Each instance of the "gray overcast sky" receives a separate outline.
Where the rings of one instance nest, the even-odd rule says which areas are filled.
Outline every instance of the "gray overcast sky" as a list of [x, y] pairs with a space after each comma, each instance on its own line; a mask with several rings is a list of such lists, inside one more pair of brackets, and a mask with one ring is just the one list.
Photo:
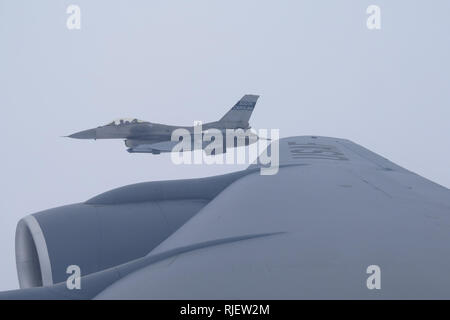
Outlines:
[[[220, 118], [244, 93], [261, 94], [251, 121], [254, 128], [279, 128], [281, 137], [313, 134], [350, 139], [408, 169], [445, 186], [450, 187], [450, 89], [450, 38], [450, 1], [389, 1], [375, 0], [309, 1], [215, 0], [101, 1], [97, 0], [45, 1], [0, 0], [0, 103], [2, 114], [2, 130], [0, 242], [0, 290], [18, 288], [14, 252], [14, 234], [17, 221], [25, 215], [51, 207], [82, 201], [111, 188], [137, 182], [213, 175], [236, 170], [244, 166], [175, 166], [168, 155], [127, 154], [122, 141], [80, 141], [65, 139], [60, 136], [104, 124], [117, 117], [135, 117], [155, 122], [189, 125], [195, 120], [212, 121]], [[366, 9], [371, 3], [381, 6], [382, 30], [370, 32], [366, 27]], [[66, 27], [66, 9], [71, 3], [81, 7], [81, 30], [69, 31]]]

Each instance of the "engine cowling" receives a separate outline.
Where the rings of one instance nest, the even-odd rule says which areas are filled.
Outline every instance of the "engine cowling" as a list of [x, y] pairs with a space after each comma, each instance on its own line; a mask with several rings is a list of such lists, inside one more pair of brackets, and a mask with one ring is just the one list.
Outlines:
[[20, 287], [25, 288], [50, 285], [65, 281], [69, 275], [65, 272], [70, 265], [78, 265], [83, 276], [128, 262], [146, 255], [199, 211], [212, 199], [228, 185], [244, 173], [238, 172], [231, 174], [207, 178], [183, 180], [150, 182], [131, 185], [109, 191], [84, 202], [50, 209], [27, 216], [19, 221], [16, 231], [16, 262]]

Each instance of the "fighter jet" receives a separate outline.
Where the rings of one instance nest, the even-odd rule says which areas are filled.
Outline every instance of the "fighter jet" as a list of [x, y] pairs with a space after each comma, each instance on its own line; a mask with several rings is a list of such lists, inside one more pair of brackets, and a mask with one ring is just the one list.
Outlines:
[[[162, 152], [172, 152], [173, 148], [179, 141], [172, 141], [172, 134], [175, 129], [184, 129], [193, 135], [196, 131], [194, 126], [175, 126], [149, 122], [136, 119], [119, 119], [103, 126], [78, 132], [67, 137], [78, 139], [124, 139], [125, 144], [129, 153], [146, 153], [159, 154]], [[201, 128], [202, 135], [209, 130], [216, 129], [224, 133], [228, 129], [241, 129], [245, 130], [250, 129], [249, 120], [259, 97], [259, 95], [244, 95], [219, 121], [217, 121], [203, 124]], [[252, 133], [246, 130], [245, 145], [255, 142], [258, 138]], [[226, 152], [226, 142], [224, 138], [223, 151]], [[209, 143], [202, 143], [201, 148], [205, 148]], [[194, 144], [191, 150], [195, 149]]]

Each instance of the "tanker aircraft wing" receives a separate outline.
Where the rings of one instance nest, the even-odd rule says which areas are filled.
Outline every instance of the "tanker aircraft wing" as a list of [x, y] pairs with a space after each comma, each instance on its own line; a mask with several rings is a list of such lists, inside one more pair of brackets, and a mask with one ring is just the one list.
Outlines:
[[[255, 163], [245, 170], [224, 175], [198, 179], [150, 182], [126, 186], [104, 193], [82, 203], [47, 210], [30, 215], [19, 221], [16, 234], [16, 260], [21, 289], [0, 293], [2, 299], [312, 299], [450, 299], [450, 293], [450, 191], [348, 140], [313, 135], [279, 139], [280, 155], [279, 172], [274, 175], [260, 175], [261, 166]], [[67, 266], [77, 264], [81, 271], [81, 288], [76, 291], [67, 289]], [[381, 284], [371, 280], [372, 273], [380, 275]]]

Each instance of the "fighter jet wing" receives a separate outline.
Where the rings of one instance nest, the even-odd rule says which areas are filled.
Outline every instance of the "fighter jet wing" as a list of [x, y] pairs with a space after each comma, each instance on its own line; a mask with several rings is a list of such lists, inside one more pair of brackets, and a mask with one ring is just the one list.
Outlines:
[[[18, 269], [26, 287], [41, 282], [40, 273], [46, 275], [46, 287], [24, 289], [0, 294], [0, 298], [192, 299], [367, 299], [450, 298], [450, 190], [409, 171], [350, 141], [333, 138], [305, 136], [280, 139], [280, 168], [276, 175], [261, 175], [259, 164], [252, 165], [246, 170], [227, 175], [201, 179], [155, 182], [128, 186], [105, 193], [82, 204], [67, 206], [32, 215], [34, 222], [24, 221], [18, 230]], [[78, 262], [84, 271], [81, 290], [68, 290], [64, 281], [66, 265]], [[381, 282], [380, 289], [368, 287], [369, 269], [374, 266], [379, 269]], [[173, 222], [168, 230], [162, 221]], [[96, 232], [99, 228], [103, 231], [100, 241]], [[83, 234], [82, 242], [75, 234]], [[19, 268], [27, 262], [27, 268]]]

